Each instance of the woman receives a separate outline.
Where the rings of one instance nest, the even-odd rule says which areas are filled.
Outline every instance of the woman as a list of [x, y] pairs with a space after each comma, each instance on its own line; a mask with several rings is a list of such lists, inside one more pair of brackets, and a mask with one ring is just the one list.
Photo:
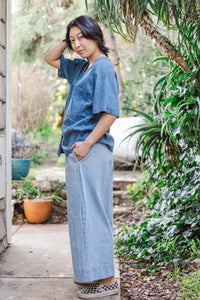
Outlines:
[[[68, 209], [68, 215], [71, 247], [75, 282], [89, 285], [78, 292], [79, 298], [87, 298], [102, 297], [108, 295], [117, 294], [119, 289], [117, 280], [115, 278], [113, 242], [112, 184], [113, 180], [113, 168], [112, 153], [114, 141], [108, 130], [119, 114], [118, 87], [116, 72], [107, 56], [109, 50], [105, 47], [102, 32], [99, 26], [90, 16], [80, 16], [70, 22], [67, 28], [66, 39], [58, 43], [45, 57], [47, 63], [58, 69], [58, 76], [67, 79], [70, 85], [70, 89], [67, 97], [62, 128], [62, 133], [57, 155], [66, 154], [66, 178]], [[74, 51], [82, 58], [71, 60], [63, 57], [63, 53], [66, 48]]]

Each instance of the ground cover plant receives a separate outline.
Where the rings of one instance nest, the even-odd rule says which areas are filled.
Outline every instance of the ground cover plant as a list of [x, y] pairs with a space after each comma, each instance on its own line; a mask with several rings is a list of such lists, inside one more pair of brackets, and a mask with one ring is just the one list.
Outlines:
[[[142, 189], [140, 187], [140, 194], [143, 195], [142, 202], [146, 205], [147, 213], [143, 219], [137, 224], [133, 223], [131, 227], [125, 227], [119, 234], [117, 243], [118, 249], [118, 253], [129, 253], [131, 256], [144, 261], [150, 262], [150, 267], [161, 266], [167, 263], [172, 263], [177, 262], [182, 264], [184, 259], [191, 256], [191, 248], [193, 244], [199, 250], [200, 220], [199, 214], [200, 210], [199, 200], [200, 194], [200, 177], [199, 156], [184, 153], [180, 158], [178, 165], [178, 170], [174, 168], [169, 168], [168, 172], [160, 174], [159, 165], [152, 164], [148, 168], [150, 176], [142, 184], [146, 189], [149, 184], [151, 187], [145, 197], [142, 193]], [[130, 195], [135, 200], [135, 192], [129, 186]]]
[[180, 281], [180, 286], [182, 290], [180, 294], [180, 299], [183, 300], [191, 299], [192, 300], [197, 300], [199, 299], [200, 281], [200, 272], [198, 267], [197, 270], [190, 275], [186, 274], [185, 273], [182, 279]]

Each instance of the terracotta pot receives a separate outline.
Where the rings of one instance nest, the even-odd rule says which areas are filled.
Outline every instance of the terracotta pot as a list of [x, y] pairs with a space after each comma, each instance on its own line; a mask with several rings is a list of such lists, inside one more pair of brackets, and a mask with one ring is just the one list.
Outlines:
[[50, 217], [52, 206], [53, 200], [45, 199], [34, 199], [32, 200], [24, 200], [24, 212], [27, 220], [31, 223], [41, 223], [45, 221]]

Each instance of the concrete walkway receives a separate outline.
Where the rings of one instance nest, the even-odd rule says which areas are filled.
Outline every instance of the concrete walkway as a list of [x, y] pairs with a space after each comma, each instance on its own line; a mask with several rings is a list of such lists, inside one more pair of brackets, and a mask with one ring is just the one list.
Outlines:
[[[18, 225], [13, 226], [13, 235], [11, 243], [9, 247], [0, 257], [0, 300], [72, 300], [79, 299], [77, 296], [77, 290], [83, 286], [81, 286], [74, 284], [69, 239], [68, 224], [45, 224], [33, 225]], [[113, 300], [120, 300], [120, 295], [112, 296], [100, 298], [94, 298], [92, 299]], [[118, 260], [116, 258], [116, 275], [119, 280]]]

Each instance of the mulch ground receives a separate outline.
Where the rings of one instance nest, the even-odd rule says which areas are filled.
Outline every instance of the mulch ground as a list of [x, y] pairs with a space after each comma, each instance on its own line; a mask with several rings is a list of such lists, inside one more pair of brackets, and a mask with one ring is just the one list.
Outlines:
[[[144, 269], [140, 266], [136, 260], [126, 256], [120, 258], [120, 269], [121, 291], [121, 299], [126, 300], [171, 300], [178, 299], [179, 292], [178, 283], [171, 278], [170, 272], [173, 272], [173, 270], [169, 268], [164, 268], [153, 274], [146, 273]], [[130, 212], [132, 214], [126, 214], [118, 215], [114, 218], [114, 222], [115, 228], [119, 228], [123, 224], [130, 224], [133, 220], [138, 221], [143, 214], [144, 213], [142, 209]], [[44, 222], [47, 224], [58, 224], [67, 223], [67, 218], [66, 209], [64, 210], [54, 205], [52, 211], [51, 216], [48, 221]], [[24, 215], [23, 209], [23, 205], [16, 205], [14, 215], [13, 224], [26, 224], [28, 223]], [[127, 203], [127, 206], [132, 205]]]
[[[50, 217], [47, 221], [42, 224], [63, 224], [67, 223], [68, 220], [67, 217], [66, 209], [63, 209], [55, 205], [53, 205]], [[16, 206], [15, 204], [14, 218], [13, 216], [12, 223], [13, 225], [17, 225], [28, 224], [28, 222], [24, 214], [23, 205], [21, 204], [17, 204]]]
[[[146, 272], [146, 268], [143, 266], [136, 260], [128, 256], [123, 256], [125, 257], [120, 257], [120, 269], [121, 291], [121, 299], [126, 300], [171, 300], [178, 299], [179, 292], [178, 283], [173, 280], [169, 272], [173, 273], [173, 271], [170, 267], [161, 269], [158, 271], [151, 274]], [[138, 209], [134, 208], [130, 214], [126, 214], [114, 218], [114, 225], [118, 228], [124, 224], [129, 225], [134, 222], [136, 224], [145, 213], [143, 208]], [[130, 207], [134, 207], [131, 203], [127, 202], [126, 204], [128, 212]]]
[[147, 300], [152, 299], [157, 300], [161, 299], [170, 300], [178, 299], [179, 290], [177, 282], [173, 282], [167, 271], [170, 270], [161, 271], [154, 275], [146, 274], [143, 270], [139, 268], [137, 262], [133, 259], [129, 258], [124, 263], [121, 259], [120, 268], [120, 274], [122, 290], [122, 299], [126, 299], [129, 300], [133, 299], [138, 300]]

